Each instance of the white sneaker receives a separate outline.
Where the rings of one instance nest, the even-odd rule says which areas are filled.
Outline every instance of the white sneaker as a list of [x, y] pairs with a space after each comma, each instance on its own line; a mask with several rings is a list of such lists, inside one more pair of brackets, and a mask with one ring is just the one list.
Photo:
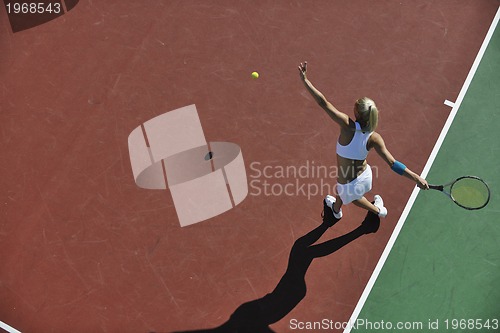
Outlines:
[[331, 195], [327, 195], [325, 198], [325, 201], [328, 207], [332, 209], [333, 214], [335, 218], [339, 220], [341, 219], [343, 215], [342, 212], [342, 207], [338, 213], [337, 213], [334, 211], [333, 206], [336, 201], [336, 198]]
[[388, 213], [388, 212], [385, 206], [384, 208], [384, 203], [382, 197], [379, 195], [375, 195], [374, 198], [374, 206], [376, 206], [379, 210], [378, 216], [381, 217], [386, 217]]

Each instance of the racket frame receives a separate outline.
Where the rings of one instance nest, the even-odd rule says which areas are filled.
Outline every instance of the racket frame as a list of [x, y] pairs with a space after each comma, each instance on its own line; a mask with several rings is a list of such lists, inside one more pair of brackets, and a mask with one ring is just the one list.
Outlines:
[[[435, 190], [437, 190], [443, 193], [449, 197], [454, 203], [463, 208], [469, 210], [477, 210], [485, 207], [488, 203], [490, 199], [490, 195], [491, 195], [490, 189], [486, 182], [482, 179], [476, 176], [466, 175], [467, 176], [462, 176], [448, 183], [441, 185], [435, 185], [429, 184], [429, 188]], [[465, 178], [472, 179], [473, 179], [481, 181], [485, 186], [488, 191], [488, 195], [487, 199], [483, 205], [479, 207], [475, 207], [473, 208], [464, 206], [455, 200], [451, 193], [454, 184], [458, 182], [460, 180]], [[449, 192], [444, 189], [449, 186]]]

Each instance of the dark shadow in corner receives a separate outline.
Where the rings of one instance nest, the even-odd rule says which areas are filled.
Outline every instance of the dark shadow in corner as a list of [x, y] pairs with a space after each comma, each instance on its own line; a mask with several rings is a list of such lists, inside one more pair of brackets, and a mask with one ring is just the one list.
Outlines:
[[198, 332], [225, 333], [254, 333], [275, 332], [268, 326], [284, 318], [306, 295], [305, 274], [313, 259], [326, 256], [336, 251], [364, 234], [376, 232], [381, 224], [378, 216], [369, 212], [359, 227], [344, 235], [319, 244], [313, 245], [324, 233], [327, 229], [337, 222], [332, 213], [330, 208], [324, 205], [323, 223], [305, 235], [296, 240], [290, 252], [287, 270], [274, 290], [270, 293], [259, 299], [245, 303], [238, 307], [227, 322], [216, 328], [179, 332], [178, 333]]
[[61, 16], [73, 9], [78, 4], [79, 0], [49, 0], [27, 1], [4, 0], [4, 4], [10, 23], [13, 33], [18, 32], [32, 28], [48, 22]]

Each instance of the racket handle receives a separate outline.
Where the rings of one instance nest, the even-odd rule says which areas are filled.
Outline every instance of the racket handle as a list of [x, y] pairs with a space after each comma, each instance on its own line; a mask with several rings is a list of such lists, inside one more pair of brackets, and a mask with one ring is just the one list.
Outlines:
[[436, 190], [443, 191], [444, 187], [443, 185], [433, 185], [429, 184], [429, 188], [432, 189]]

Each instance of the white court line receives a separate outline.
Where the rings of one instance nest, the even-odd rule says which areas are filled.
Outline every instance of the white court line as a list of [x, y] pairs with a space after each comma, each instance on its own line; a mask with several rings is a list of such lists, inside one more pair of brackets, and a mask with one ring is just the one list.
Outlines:
[[10, 333], [21, 333], [21, 332], [6, 324], [1, 321], [0, 322], [0, 328]]
[[[473, 64], [456, 101], [432, 151], [421, 175], [425, 179], [429, 171], [442, 144], [468, 89], [471, 82], [498, 23], [500, 18], [500, 7], [499, 7], [487, 34]], [[402, 228], [418, 194], [419, 189], [415, 187], [391, 236], [357, 304], [348, 322], [349, 323], [343, 332], [349, 333], [353, 327], [372, 289], [389, 254]]]
[[455, 105], [455, 103], [448, 100], [445, 100], [444, 103], [446, 105], [453, 108]]

